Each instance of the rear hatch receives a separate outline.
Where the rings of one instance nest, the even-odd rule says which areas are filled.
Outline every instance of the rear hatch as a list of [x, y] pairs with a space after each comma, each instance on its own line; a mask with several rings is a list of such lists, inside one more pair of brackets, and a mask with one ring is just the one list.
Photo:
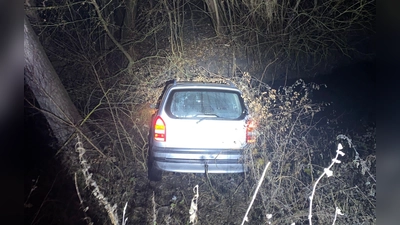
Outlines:
[[166, 147], [177, 148], [206, 148], [229, 149], [237, 149], [242, 148], [246, 143], [246, 112], [240, 92], [228, 89], [225, 90], [201, 88], [203, 89], [177, 89], [170, 92], [163, 111], [166, 114], [161, 117], [164, 119], [166, 130]]

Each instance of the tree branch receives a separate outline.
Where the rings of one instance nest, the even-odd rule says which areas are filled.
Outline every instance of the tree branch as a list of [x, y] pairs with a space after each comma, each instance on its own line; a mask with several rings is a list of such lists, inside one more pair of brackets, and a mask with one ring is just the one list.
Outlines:
[[111, 33], [110, 30], [109, 30], [106, 22], [102, 16], [100, 8], [96, 1], [97, 0], [91, 0], [91, 2], [95, 8], [96, 11], [98, 15], [98, 17], [104, 29], [112, 41], [125, 56], [128, 60], [129, 61], [128, 68], [130, 68], [134, 63], [134, 61], [130, 54], [125, 50], [123, 46], [119, 43]]

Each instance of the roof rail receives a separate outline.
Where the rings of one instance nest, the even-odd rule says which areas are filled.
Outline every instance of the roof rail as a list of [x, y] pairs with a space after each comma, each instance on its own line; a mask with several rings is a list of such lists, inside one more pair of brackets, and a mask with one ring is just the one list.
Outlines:
[[[194, 82], [196, 81], [177, 81], [177, 79], [173, 79], [173, 84], [174, 86], [177, 85], [178, 82], [181, 83], [189, 83]], [[236, 86], [231, 80], [227, 80], [224, 82], [227, 86], [228, 85], [232, 87], [236, 88]], [[203, 81], [201, 82], [199, 83], [208, 83]], [[215, 82], [211, 82], [209, 83], [213, 83]]]

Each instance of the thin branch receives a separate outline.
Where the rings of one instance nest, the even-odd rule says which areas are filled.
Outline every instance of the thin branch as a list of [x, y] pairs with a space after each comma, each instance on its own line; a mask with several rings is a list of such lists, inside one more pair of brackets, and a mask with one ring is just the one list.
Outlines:
[[103, 17], [99, 6], [95, 0], [91, 0], [91, 2], [94, 6], [97, 13], [100, 21], [104, 29], [110, 38], [113, 42], [118, 48], [125, 56], [128, 60], [129, 61], [128, 68], [130, 68], [132, 67], [134, 63], [134, 59], [131, 56], [124, 48], [115, 38], [111, 33], [109, 29], [108, 28], [107, 24]]
[[260, 187], [263, 182], [266, 172], [270, 164], [270, 162], [268, 162], [263, 172], [256, 189], [250, 204], [248, 208], [241, 224], [242, 225], [246, 222], [244, 221], [248, 221], [248, 214], [253, 204]]

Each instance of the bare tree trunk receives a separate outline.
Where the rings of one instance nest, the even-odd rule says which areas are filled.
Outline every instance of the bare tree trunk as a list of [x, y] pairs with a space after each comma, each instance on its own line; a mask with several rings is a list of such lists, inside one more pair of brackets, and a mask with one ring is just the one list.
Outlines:
[[69, 139], [70, 135], [72, 135], [78, 122], [81, 121], [81, 117], [68, 95], [57, 74], [49, 60], [39, 40], [31, 26], [26, 16], [24, 17], [24, 57], [25, 61], [24, 72], [24, 82], [29, 86], [46, 118], [60, 146]]
[[125, 56], [128, 60], [129, 61], [128, 68], [131, 68], [134, 63], [135, 62], [133, 58], [125, 49], [115, 38], [113, 34], [108, 27], [108, 23], [107, 22], [104, 18], [102, 14], [102, 11], [100, 7], [97, 3], [96, 0], [91, 0], [91, 2], [95, 8], [96, 12], [98, 15], [99, 20], [107, 34], [112, 41]]
[[134, 34], [136, 20], [137, 8], [137, 0], [125, 0], [125, 15], [123, 23], [123, 33], [122, 38], [124, 41], [132, 39], [132, 38]]
[[[125, 11], [125, 15], [123, 23], [123, 33], [121, 38], [124, 42], [128, 40], [132, 40], [134, 36], [135, 27], [137, 10], [137, 0], [125, 0], [125, 7], [126, 5]], [[136, 54], [133, 43], [132, 45], [131, 43], [128, 48], [128, 52], [129, 52], [133, 59], [135, 59]]]
[[216, 33], [218, 36], [221, 35], [226, 34], [225, 30], [223, 26], [224, 25], [222, 19], [221, 14], [221, 7], [216, 0], [205, 0], [206, 4], [208, 8], [208, 11], [211, 17], [212, 22]]

